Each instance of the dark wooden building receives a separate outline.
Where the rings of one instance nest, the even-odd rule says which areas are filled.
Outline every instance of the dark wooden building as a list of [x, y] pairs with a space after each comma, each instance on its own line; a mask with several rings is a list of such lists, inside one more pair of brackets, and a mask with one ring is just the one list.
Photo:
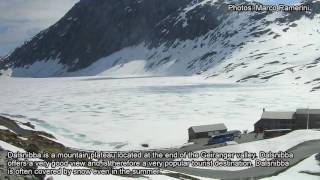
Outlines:
[[256, 122], [254, 126], [255, 132], [262, 132], [266, 130], [279, 130], [283, 129], [287, 130], [292, 129], [290, 130], [305, 129], [320, 129], [320, 109], [297, 109], [296, 112], [278, 112], [264, 111], [260, 120]]
[[208, 138], [212, 136], [212, 135], [216, 135], [218, 134], [227, 132], [227, 127], [222, 123], [218, 124], [207, 125], [197, 126], [193, 126], [188, 129], [189, 139], [189, 140], [201, 138]]
[[320, 109], [297, 109], [296, 113], [295, 114], [295, 129], [307, 129], [307, 128], [311, 129], [315, 129], [320, 128]]
[[254, 126], [256, 132], [263, 132], [264, 130], [281, 129], [293, 129], [294, 127], [293, 118], [294, 120], [294, 112], [280, 112], [264, 111], [261, 118], [258, 122], [256, 122]]

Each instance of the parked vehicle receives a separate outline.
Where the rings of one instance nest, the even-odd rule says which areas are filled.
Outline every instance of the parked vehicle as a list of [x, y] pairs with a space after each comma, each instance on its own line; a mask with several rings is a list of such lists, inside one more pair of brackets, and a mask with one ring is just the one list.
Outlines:
[[233, 131], [228, 131], [224, 133], [222, 133], [215, 135], [211, 136], [208, 141], [208, 145], [221, 144], [226, 143], [228, 141], [233, 141], [235, 137], [240, 137], [241, 135], [241, 131], [237, 130], [231, 130]]
[[229, 132], [230, 133], [226, 132], [228, 133], [224, 133], [217, 135], [211, 136], [208, 141], [208, 145], [218, 144], [222, 144], [227, 142], [228, 141], [233, 141], [234, 137], [234, 134]]

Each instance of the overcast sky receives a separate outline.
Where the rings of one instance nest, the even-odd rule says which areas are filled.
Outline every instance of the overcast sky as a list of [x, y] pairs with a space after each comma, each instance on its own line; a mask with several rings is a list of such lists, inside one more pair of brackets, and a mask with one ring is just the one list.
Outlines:
[[34, 35], [40, 31], [48, 27], [54, 23], [62, 17], [78, 0], [0, 0], [0, 56], [6, 54], [15, 47]]
[[[48, 27], [54, 23], [62, 17], [78, 0], [0, 0], [0, 57], [6, 54], [13, 49], [42, 30]], [[297, 0], [259, 0], [262, 1], [275, 3], [280, 2], [297, 2]]]

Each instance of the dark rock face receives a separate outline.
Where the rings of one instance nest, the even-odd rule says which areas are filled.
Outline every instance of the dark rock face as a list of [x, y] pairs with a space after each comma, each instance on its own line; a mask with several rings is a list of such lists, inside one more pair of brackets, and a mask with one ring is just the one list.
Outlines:
[[[65, 152], [67, 148], [63, 145], [50, 139], [55, 139], [54, 135], [41, 131], [36, 131], [24, 129], [19, 126], [20, 122], [0, 116], [0, 125], [9, 129], [5, 130], [0, 130], [0, 140], [25, 150], [28, 152], [36, 152], [34, 153], [43, 152], [56, 153]], [[7, 151], [0, 146], [0, 180], [41, 180], [45, 179], [45, 175], [7, 175], [7, 161], [16, 160], [15, 158], [7, 159]], [[19, 169], [32, 170], [32, 171], [38, 168], [37, 166], [25, 166], [21, 167], [11, 167], [9, 168], [17, 170]], [[20, 123], [26, 125], [30, 127], [35, 127], [30, 123]]]
[[21, 47], [17, 48], [10, 56], [4, 60], [7, 63], [12, 62], [14, 67], [19, 67], [31, 64], [36, 61], [60, 58], [60, 63], [67, 65], [71, 71], [86, 67], [99, 58], [106, 56], [125, 47], [137, 44], [143, 41], [149, 41], [151, 37], [151, 33], [156, 30], [156, 24], [167, 16], [176, 11], [180, 8], [188, 4], [191, 0], [180, 0], [178, 1], [166, 0], [81, 0], [59, 21], [55, 24], [37, 35], [30, 41], [26, 43]]
[[[37, 176], [39, 177], [32, 175], [8, 175], [7, 172], [7, 163], [8, 159], [6, 158], [7, 152], [8, 151], [1, 151], [0, 149], [0, 179], [7, 180], [42, 180], [46, 177], [42, 176]], [[23, 167], [15, 167], [11, 169], [13, 169], [17, 170]]]
[[[215, 29], [223, 20], [223, 15], [225, 18], [228, 14], [227, 5], [222, 1], [218, 1], [214, 6], [209, 2], [204, 4], [184, 13], [184, 17], [179, 17], [179, 15], [184, 12], [178, 11], [169, 15], [165, 20], [158, 23], [155, 29], [152, 34], [152, 39], [159, 39], [159, 43], [166, 43], [171, 44], [175, 39], [182, 40], [193, 39], [200, 36], [205, 34], [211, 30]], [[189, 4], [190, 7], [193, 4]]]
[[26, 65], [30, 65], [37, 61], [55, 59], [59, 59], [61, 64], [67, 65], [69, 71], [75, 71], [87, 67], [100, 58], [107, 56], [123, 48], [145, 42], [150, 48], [165, 43], [169, 46], [176, 40], [180, 40], [193, 39], [208, 32], [218, 26], [223, 18], [217, 19], [219, 15], [226, 14], [227, 9], [227, 5], [221, 1], [219, 6], [213, 6], [208, 2], [199, 7], [185, 13], [184, 20], [179, 17], [185, 8], [199, 2], [196, 0], [181, 0], [177, 1], [167, 0], [81, 0], [59, 21], [48, 29], [43, 31], [38, 34], [31, 40], [15, 50], [10, 56], [3, 59], [0, 63], [1, 69], [8, 67], [22, 67]]

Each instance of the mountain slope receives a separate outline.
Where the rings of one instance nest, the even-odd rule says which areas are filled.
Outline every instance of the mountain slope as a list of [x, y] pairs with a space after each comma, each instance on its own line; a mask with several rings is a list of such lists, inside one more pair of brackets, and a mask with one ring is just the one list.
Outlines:
[[106, 56], [122, 48], [140, 43], [151, 33], [155, 25], [169, 14], [175, 11], [181, 6], [191, 0], [172, 1], [168, 0], [161, 1], [157, 0], [134, 1], [128, 0], [112, 0], [108, 1], [100, 0], [81, 0], [59, 21], [48, 29], [41, 32], [31, 40], [15, 50], [8, 58], [14, 67], [19, 67], [32, 64], [40, 60], [59, 59], [59, 63], [68, 66], [68, 70], [72, 71], [86, 67], [99, 58]]
[[[307, 1], [311, 4], [312, 12], [234, 12], [227, 9], [229, 1], [215, 0], [181, 0], [177, 1], [165, 0], [113, 0], [109, 1], [97, 0], [80, 0], [61, 20], [51, 27], [41, 32], [7, 57], [3, 58], [0, 62], [2, 73], [14, 76], [43, 77], [54, 76], [107, 75], [155, 74], [160, 75], [189, 75], [201, 73], [209, 78], [226, 79], [235, 82], [264, 82], [269, 80], [290, 83], [305, 84], [314, 90], [320, 88], [319, 61], [320, 37], [319, 14], [320, 10], [318, 1]], [[249, 2], [237, 1], [237, 3], [249, 4]]]

